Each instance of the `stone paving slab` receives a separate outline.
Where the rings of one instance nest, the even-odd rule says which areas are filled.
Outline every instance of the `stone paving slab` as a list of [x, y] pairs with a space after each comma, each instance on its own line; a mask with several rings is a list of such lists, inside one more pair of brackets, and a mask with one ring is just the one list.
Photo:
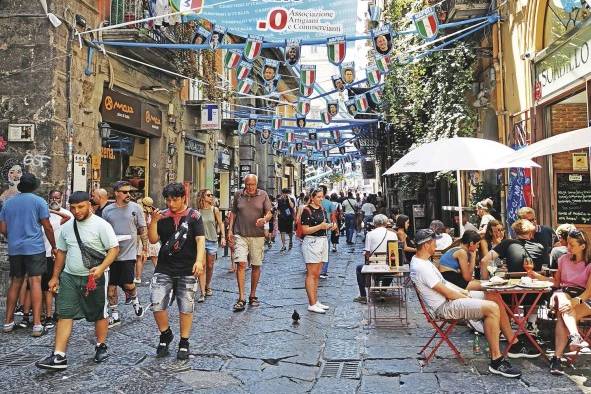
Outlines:
[[[212, 284], [215, 295], [196, 307], [191, 343], [191, 359], [182, 363], [174, 359], [178, 341], [178, 312], [175, 305], [170, 310], [170, 321], [175, 338], [171, 346], [171, 356], [162, 360], [154, 357], [159, 334], [150, 311], [140, 319], [135, 316], [130, 306], [120, 305], [122, 324], [110, 330], [108, 341], [110, 357], [104, 364], [96, 365], [92, 360], [94, 353], [93, 324], [76, 322], [68, 353], [69, 369], [61, 373], [42, 372], [33, 366], [36, 360], [45, 357], [52, 350], [53, 334], [38, 338], [30, 338], [30, 329], [0, 335], [0, 377], [3, 393], [25, 392], [160, 393], [407, 393], [561, 393], [590, 392], [591, 357], [581, 357], [576, 370], [568, 369], [569, 376], [557, 377], [549, 375], [547, 363], [540, 359], [514, 361], [525, 373], [521, 379], [511, 380], [489, 374], [486, 356], [472, 354], [473, 335], [464, 327], [457, 327], [451, 337], [466, 359], [466, 365], [460, 364], [445, 344], [429, 365], [423, 367], [417, 353], [432, 333], [421, 313], [414, 293], [409, 289], [409, 324], [407, 328], [393, 329], [367, 328], [367, 306], [351, 302], [356, 295], [355, 266], [361, 259], [361, 241], [354, 247], [341, 247], [338, 253], [332, 253], [328, 280], [321, 280], [320, 299], [332, 307], [326, 315], [308, 313], [304, 285], [304, 271], [298, 241], [294, 249], [286, 254], [280, 254], [278, 244], [267, 253], [258, 294], [263, 304], [240, 313], [233, 313], [231, 308], [237, 297], [234, 273], [227, 273], [228, 259], [218, 261]], [[360, 363], [360, 375], [355, 378], [321, 376], [325, 361], [355, 360]], [[145, 305], [148, 301], [149, 287], [144, 283], [139, 288], [140, 299]], [[292, 324], [291, 315], [295, 308], [302, 316], [298, 325]], [[150, 280], [152, 267], [147, 264], [143, 282]], [[384, 304], [381, 312], [388, 312], [392, 306]]]

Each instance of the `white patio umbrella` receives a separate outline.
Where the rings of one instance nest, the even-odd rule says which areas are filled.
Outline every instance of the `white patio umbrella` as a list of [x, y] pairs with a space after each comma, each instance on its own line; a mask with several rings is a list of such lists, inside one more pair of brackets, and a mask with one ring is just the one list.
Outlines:
[[512, 155], [516, 152], [509, 147], [492, 140], [466, 137], [454, 137], [456, 138], [442, 139], [421, 145], [408, 153], [391, 166], [383, 175], [398, 173], [420, 173], [456, 171], [459, 219], [460, 233], [463, 229], [462, 218], [462, 207], [460, 177], [460, 171], [465, 170], [470, 171], [516, 167], [541, 167], [529, 159], [516, 160]]
[[591, 127], [585, 128], [559, 134], [536, 142], [518, 151], [514, 151], [510, 153], [508, 158], [510, 163], [541, 156], [564, 152], [574, 150], [587, 148], [591, 146]]

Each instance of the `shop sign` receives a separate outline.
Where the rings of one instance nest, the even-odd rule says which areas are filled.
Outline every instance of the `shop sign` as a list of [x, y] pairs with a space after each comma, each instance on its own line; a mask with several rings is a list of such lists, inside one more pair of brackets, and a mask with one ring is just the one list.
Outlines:
[[185, 141], [185, 152], [191, 154], [199, 156], [205, 156], [206, 154], [206, 148], [205, 144], [196, 140], [188, 138], [186, 138]]
[[162, 133], [162, 111], [157, 107], [143, 102], [133, 97], [125, 95], [109, 89], [104, 89], [100, 110], [102, 116], [102, 120], [108, 123], [117, 124], [144, 132], [152, 136], [160, 137]]
[[540, 60], [535, 65], [535, 81], [536, 96], [542, 99], [591, 73], [591, 27], [587, 27], [578, 32], [570, 39], [562, 45]]
[[245, 176], [252, 173], [251, 169], [251, 165], [240, 165], [240, 179], [244, 179]]
[[228, 148], [224, 148], [218, 152], [218, 168], [220, 169], [229, 170], [231, 165], [231, 154]]
[[201, 119], [200, 129], [204, 130], [219, 129], [220, 125], [219, 108], [217, 104], [203, 104], [201, 111]]
[[161, 136], [162, 130], [162, 111], [158, 108], [154, 106], [144, 103], [142, 103], [141, 129], [147, 133], [156, 136]]

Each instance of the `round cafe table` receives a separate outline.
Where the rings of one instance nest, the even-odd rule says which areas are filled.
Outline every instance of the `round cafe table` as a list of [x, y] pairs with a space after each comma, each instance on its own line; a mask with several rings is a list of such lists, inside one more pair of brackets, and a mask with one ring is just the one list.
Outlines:
[[[506, 357], [511, 347], [513, 342], [520, 334], [524, 334], [533, 345], [548, 362], [548, 359], [545, 353], [534, 338], [528, 331], [526, 326], [528, 321], [528, 317], [534, 312], [543, 294], [549, 293], [553, 290], [550, 286], [542, 288], [521, 287], [517, 284], [515, 287], [507, 288], [483, 287], [483, 291], [490, 293], [496, 293], [500, 295], [509, 295], [511, 300], [509, 306], [503, 297], [499, 297], [503, 306], [507, 312], [508, 316], [516, 323], [517, 327], [512, 338], [508, 338], [508, 344], [503, 353], [503, 356]], [[518, 310], [526, 298], [530, 294], [534, 295], [533, 300], [529, 305], [527, 311], [523, 316], [519, 316]]]

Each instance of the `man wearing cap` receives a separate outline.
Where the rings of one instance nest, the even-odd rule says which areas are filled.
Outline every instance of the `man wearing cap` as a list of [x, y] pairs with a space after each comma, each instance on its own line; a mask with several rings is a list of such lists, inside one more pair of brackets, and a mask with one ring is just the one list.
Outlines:
[[433, 317], [443, 319], [483, 320], [485, 335], [490, 347], [491, 360], [489, 366], [489, 372], [511, 378], [517, 378], [521, 376], [521, 372], [502, 357], [499, 345], [501, 318], [499, 306], [493, 301], [485, 300], [482, 292], [464, 290], [446, 281], [438, 270], [429, 259], [433, 256], [436, 249], [436, 241], [437, 235], [432, 229], [422, 229], [416, 232], [415, 240], [417, 251], [410, 264], [410, 274], [411, 278]]
[[[107, 301], [106, 286], [108, 281], [109, 267], [119, 253], [118, 242], [112, 227], [104, 220], [92, 213], [90, 198], [88, 192], [76, 191], [69, 198], [70, 210], [76, 220], [70, 220], [63, 225], [57, 242], [57, 250], [52, 277], [48, 283], [50, 291], [57, 293], [56, 302], [56, 310], [58, 317], [55, 333], [55, 342], [54, 349], [48, 357], [35, 363], [38, 368], [53, 370], [63, 370], [67, 368], [66, 350], [73, 326], [73, 320], [84, 318], [90, 322], [94, 322], [96, 341], [94, 362], [101, 363], [108, 357], [106, 341], [108, 326], [106, 309]], [[96, 259], [90, 260], [87, 254], [83, 255], [80, 246], [93, 250], [99, 255], [105, 255], [101, 262]]]
[[11, 332], [14, 328], [14, 311], [20, 290], [26, 274], [28, 280], [31, 296], [33, 315], [33, 329], [32, 336], [37, 337], [42, 336], [46, 331], [41, 322], [41, 310], [42, 302], [41, 279], [47, 268], [47, 261], [45, 255], [44, 233], [46, 234], [53, 256], [56, 251], [54, 234], [52, 226], [49, 220], [49, 211], [47, 203], [41, 198], [33, 193], [40, 184], [34, 174], [26, 173], [21, 176], [17, 189], [21, 192], [5, 202], [0, 213], [0, 231], [8, 240], [8, 258], [10, 265], [10, 272], [11, 282], [7, 294], [5, 321], [3, 328], [3, 332]]
[[109, 328], [120, 324], [120, 316], [118, 310], [118, 301], [117, 286], [121, 287], [124, 291], [126, 296], [125, 305], [132, 304], [136, 316], [141, 317], [144, 313], [144, 309], [141, 305], [137, 296], [137, 290], [134, 282], [136, 257], [138, 247], [137, 236], [140, 236], [144, 254], [147, 254], [148, 240], [146, 223], [143, 211], [139, 205], [131, 200], [130, 193], [132, 189], [130, 183], [126, 181], [118, 181], [113, 186], [115, 197], [115, 202], [105, 207], [101, 216], [113, 227], [119, 243], [119, 253], [115, 261], [111, 266], [108, 287], [109, 307], [111, 314], [109, 321]]

